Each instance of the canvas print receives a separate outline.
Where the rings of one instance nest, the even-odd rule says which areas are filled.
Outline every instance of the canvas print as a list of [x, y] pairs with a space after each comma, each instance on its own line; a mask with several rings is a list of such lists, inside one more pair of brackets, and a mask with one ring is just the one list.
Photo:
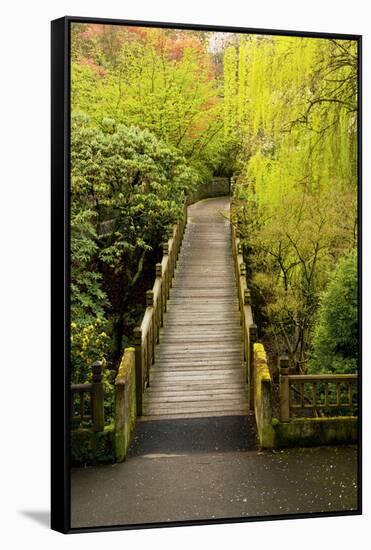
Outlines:
[[359, 259], [358, 197], [359, 193], [359, 39], [352, 37], [185, 27], [73, 20], [70, 24], [70, 184], [69, 191], [70, 323], [68, 335], [70, 406], [68, 443], [70, 463], [69, 491], [71, 528], [132, 527], [309, 516], [359, 513]]

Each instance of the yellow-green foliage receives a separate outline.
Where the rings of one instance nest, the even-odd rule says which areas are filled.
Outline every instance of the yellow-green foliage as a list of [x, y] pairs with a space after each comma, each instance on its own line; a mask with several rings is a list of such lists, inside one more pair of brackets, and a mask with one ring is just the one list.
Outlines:
[[[299, 185], [308, 183], [312, 189], [324, 190], [335, 184], [341, 188], [355, 183], [357, 151], [356, 142], [356, 44], [350, 41], [338, 42], [322, 39], [290, 37], [255, 37], [242, 41], [237, 52], [234, 46], [227, 49], [225, 55], [225, 126], [229, 132], [244, 128], [244, 138], [251, 159], [246, 165], [246, 174], [254, 187], [259, 201], [275, 206]], [[250, 125], [245, 125], [247, 119]]]
[[71, 360], [74, 366], [72, 370], [73, 379], [72, 382], [77, 383], [83, 383], [90, 380], [92, 375], [92, 365], [95, 360], [104, 360], [108, 350], [109, 338], [105, 330], [105, 323], [98, 319], [96, 321], [84, 326], [75, 322], [71, 322]]
[[238, 101], [237, 103], [238, 86], [236, 69], [237, 71], [237, 54], [234, 46], [230, 46], [225, 50], [224, 61], [224, 106], [225, 134], [227, 135], [232, 132], [236, 128], [237, 114], [237, 109]]
[[235, 191], [235, 204], [232, 216], [238, 223], [245, 243], [252, 253], [249, 264], [255, 272], [252, 284], [263, 308], [278, 353], [287, 347], [292, 361], [305, 365], [320, 294], [326, 286], [329, 275], [340, 258], [356, 245], [357, 227], [357, 45], [355, 41], [277, 36], [242, 37], [238, 46], [229, 47], [225, 53], [225, 129], [231, 135], [238, 134], [241, 141], [240, 174]]
[[214, 66], [206, 45], [195, 33], [191, 35], [186, 31], [128, 28], [124, 26], [102, 26], [72, 24], [71, 101], [72, 111], [87, 113], [94, 125], [101, 126], [103, 119], [107, 117], [128, 126], [137, 126], [150, 131], [167, 144], [177, 148], [196, 165], [204, 169], [214, 162], [218, 147], [218, 134], [222, 135], [221, 106], [217, 81], [214, 75]]

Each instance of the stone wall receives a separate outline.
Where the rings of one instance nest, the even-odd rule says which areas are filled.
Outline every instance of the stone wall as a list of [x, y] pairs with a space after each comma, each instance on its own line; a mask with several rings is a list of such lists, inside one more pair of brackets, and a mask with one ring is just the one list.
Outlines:
[[93, 430], [85, 428], [80, 428], [71, 431], [71, 463], [73, 466], [89, 464], [107, 463], [111, 463], [115, 462], [115, 445], [114, 441], [115, 433], [113, 424], [104, 427], [104, 430], [100, 432], [94, 432]]
[[336, 445], [349, 444], [357, 443], [358, 439], [358, 419], [355, 417], [339, 417], [327, 418], [322, 417], [318, 418], [296, 418], [289, 421], [291, 422], [280, 422], [274, 419], [273, 426], [275, 435], [274, 442], [275, 448]]

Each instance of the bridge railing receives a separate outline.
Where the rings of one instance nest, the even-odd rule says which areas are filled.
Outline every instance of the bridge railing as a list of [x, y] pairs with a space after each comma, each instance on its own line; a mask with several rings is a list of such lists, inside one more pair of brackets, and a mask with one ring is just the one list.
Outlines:
[[249, 406], [250, 410], [254, 410], [254, 355], [253, 348], [254, 344], [257, 340], [257, 327], [254, 322], [251, 304], [251, 296], [246, 279], [246, 266], [244, 262], [242, 250], [242, 245], [238, 236], [235, 226], [231, 223], [232, 243], [232, 249], [238, 294], [240, 317], [240, 323], [242, 327], [243, 336], [244, 358], [246, 366], [246, 380], [248, 384], [249, 398]]
[[279, 385], [280, 407], [280, 420], [283, 422], [289, 422], [294, 416], [295, 418], [307, 416], [308, 411], [312, 411], [315, 415], [325, 412], [326, 416], [330, 416], [328, 411], [332, 411], [331, 415], [337, 411], [351, 411], [353, 414], [357, 407], [357, 396], [358, 374], [312, 374], [308, 375], [298, 374], [289, 374], [288, 363], [286, 358], [280, 358], [280, 372]]
[[[93, 375], [91, 383], [75, 384], [71, 384], [71, 420], [73, 427], [78, 427], [91, 422], [91, 427], [94, 432], [99, 432], [104, 430], [104, 399], [103, 376], [103, 363], [100, 361], [95, 361], [92, 366]], [[78, 411], [76, 415], [76, 410]]]
[[156, 265], [156, 278], [152, 289], [147, 291], [146, 296], [146, 309], [140, 326], [134, 329], [135, 349], [136, 395], [136, 404], [138, 417], [143, 414], [143, 394], [145, 387], [150, 386], [150, 367], [154, 363], [155, 355], [155, 347], [159, 340], [159, 334], [160, 328], [163, 324], [163, 318], [166, 310], [173, 278], [187, 220], [187, 205], [184, 203], [181, 217], [177, 223], [171, 227], [168, 240], [163, 245], [163, 257], [161, 262]]
[[281, 448], [295, 446], [308, 446], [353, 443], [357, 442], [358, 432], [358, 422], [356, 414], [357, 406], [357, 395], [356, 391], [358, 380], [357, 374], [323, 374], [307, 375], [289, 374], [288, 360], [285, 355], [279, 360], [280, 367], [279, 390], [278, 404], [279, 408], [278, 414], [279, 418], [274, 418], [275, 414], [273, 384], [264, 347], [261, 343], [256, 343], [254, 347], [255, 365], [254, 407], [259, 443], [264, 448]]

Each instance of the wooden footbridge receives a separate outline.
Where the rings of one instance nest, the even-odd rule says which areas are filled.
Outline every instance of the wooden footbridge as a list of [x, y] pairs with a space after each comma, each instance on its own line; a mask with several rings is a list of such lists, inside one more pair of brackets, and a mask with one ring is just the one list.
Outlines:
[[150, 384], [143, 395], [143, 416], [150, 418], [174, 418], [231, 415], [240, 415], [248, 413], [247, 388], [243, 365], [243, 345], [238, 302], [237, 287], [234, 273], [231, 240], [231, 227], [229, 221], [229, 196], [199, 202], [188, 208], [188, 220], [178, 258], [163, 324], [159, 334], [159, 344], [155, 348], [154, 362], [150, 374]]
[[[114, 420], [109, 430], [105, 425], [104, 410], [103, 364], [99, 361], [94, 362], [92, 383], [71, 385], [71, 404], [73, 426], [81, 426], [86, 419], [91, 419], [91, 446], [96, 445], [95, 434], [102, 431], [107, 441], [107, 455], [120, 463], [127, 455], [136, 419], [144, 426], [143, 421], [166, 421], [151, 423], [166, 427], [169, 423], [183, 425], [198, 423], [213, 422], [220, 426], [244, 426], [239, 439], [249, 438], [246, 429], [253, 434], [256, 427], [259, 443], [263, 448], [284, 447], [300, 441], [303, 445], [357, 442], [357, 417], [352, 414], [341, 422], [327, 411], [357, 411], [357, 375], [345, 374], [338, 375], [328, 374], [307, 375], [296, 372], [285, 353], [279, 359], [279, 373], [278, 420], [273, 421], [273, 383], [264, 348], [257, 340], [257, 328], [254, 323], [241, 243], [229, 218], [230, 196], [221, 196], [184, 205], [181, 218], [171, 229], [163, 248], [162, 262], [157, 264], [154, 286], [146, 294], [147, 306], [140, 326], [134, 330], [134, 347], [125, 349], [115, 382]], [[74, 442], [74, 460], [80, 463], [92, 459]], [[82, 432], [77, 430], [72, 434], [77, 442]], [[90, 415], [86, 417], [86, 400], [90, 406]], [[114, 445], [110, 433], [110, 429], [114, 430]], [[79, 404], [76, 416], [76, 400]], [[224, 428], [224, 436], [230, 428]]]

